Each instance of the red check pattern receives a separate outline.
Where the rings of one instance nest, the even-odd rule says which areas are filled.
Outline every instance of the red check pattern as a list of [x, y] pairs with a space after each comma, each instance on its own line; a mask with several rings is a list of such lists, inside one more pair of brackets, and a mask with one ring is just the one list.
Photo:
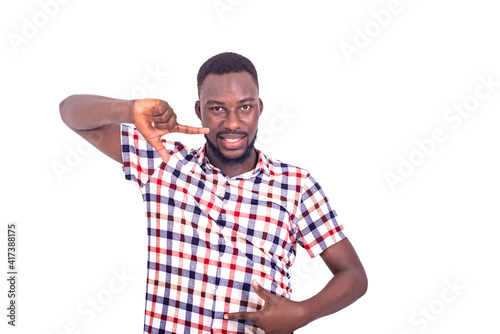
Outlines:
[[267, 290], [279, 296], [291, 298], [291, 290], [289, 270], [295, 260], [297, 243], [305, 248], [312, 258], [345, 237], [326, 196], [319, 185], [306, 170], [274, 160], [259, 152], [259, 160], [255, 169], [233, 178], [228, 177], [207, 160], [204, 149], [189, 150], [179, 142], [163, 142], [171, 155], [168, 165], [164, 163], [158, 154], [133, 127], [123, 124], [121, 129], [123, 166], [126, 179], [134, 181], [140, 189], [145, 203], [149, 239], [147, 288], [144, 333], [265, 333], [250, 321], [223, 320], [223, 315], [228, 312], [257, 311], [264, 303], [250, 286], [254, 278]]

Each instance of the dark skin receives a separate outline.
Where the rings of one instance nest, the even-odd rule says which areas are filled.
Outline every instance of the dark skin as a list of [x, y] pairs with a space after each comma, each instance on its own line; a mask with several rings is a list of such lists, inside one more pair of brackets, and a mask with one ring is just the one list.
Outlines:
[[[263, 109], [263, 104], [260, 98], [257, 86], [251, 75], [247, 72], [239, 72], [220, 75], [210, 74], [205, 78], [199, 94], [200, 100], [195, 103], [195, 110], [198, 117], [202, 122], [203, 126], [211, 129], [206, 138], [216, 145], [224, 156], [229, 159], [235, 159], [241, 156], [257, 132], [258, 121]], [[220, 169], [228, 176], [232, 177], [254, 169], [256, 164], [257, 153], [254, 149], [247, 159], [236, 164], [226, 164], [217, 157], [207, 145], [207, 156], [212, 164]], [[226, 140], [237, 141], [231, 144]]]
[[59, 107], [62, 120], [70, 128], [89, 142], [102, 152], [117, 162], [122, 163], [120, 123], [130, 123], [135, 125], [137, 129], [143, 136], [157, 151], [165, 163], [169, 162], [170, 156], [161, 142], [161, 138], [167, 134], [175, 132], [189, 134], [205, 134], [209, 132], [209, 128], [204, 128], [182, 125], [177, 122], [177, 117], [170, 105], [166, 101], [155, 99], [121, 100], [102, 96], [90, 95], [71, 95], [61, 102]]
[[[195, 112], [204, 127], [195, 127], [178, 124], [175, 112], [166, 101], [152, 99], [145, 99], [129, 101], [89, 95], [73, 95], [61, 102], [60, 108], [62, 120], [72, 129], [110, 157], [121, 163], [120, 123], [133, 123], [146, 140], [157, 150], [165, 163], [169, 160], [170, 156], [160, 140], [164, 135], [174, 132], [180, 132], [190, 134], [206, 134], [208, 139], [215, 145], [226, 159], [235, 159], [241, 156], [257, 132], [258, 120], [263, 110], [263, 104], [259, 96], [258, 87], [249, 73], [242, 72], [219, 75], [211, 74], [207, 76], [200, 89], [200, 99], [195, 104]], [[331, 246], [321, 253], [321, 257], [331, 272], [333, 276], [324, 288], [314, 296], [304, 301], [294, 301], [273, 294], [260, 287], [255, 280], [252, 285], [254, 290], [265, 302], [264, 308], [254, 312], [237, 312], [224, 315], [226, 320], [249, 319], [269, 334], [287, 334], [321, 317], [337, 312], [360, 298], [367, 291], [367, 278], [363, 267], [350, 241], [346, 238]], [[225, 164], [207, 145], [206, 154], [212, 164], [221, 169], [227, 176], [232, 177], [254, 169], [257, 161], [257, 153], [253, 150], [248, 157], [236, 163]]]
[[[310, 299], [300, 302], [296, 302], [273, 294], [261, 288], [256, 280], [252, 285], [255, 291], [265, 302], [264, 308], [256, 312], [242, 312], [226, 314], [225, 318], [229, 320], [243, 319], [252, 321], [269, 334], [289, 333], [320, 317], [333, 313], [349, 305], [365, 293], [367, 286], [367, 279], [362, 265], [356, 253], [349, 240], [345, 239], [323, 251], [321, 256], [334, 276], [322, 291]], [[263, 104], [260, 98], [257, 86], [251, 75], [246, 72], [219, 75], [211, 74], [204, 81], [200, 91], [200, 100], [195, 103], [195, 111], [203, 126], [209, 128], [211, 132], [207, 135], [207, 139], [217, 144], [223, 154], [229, 158], [236, 158], [242, 154], [245, 148], [257, 132], [258, 120], [263, 110]], [[212, 164], [219, 168], [231, 177], [253, 169], [256, 163], [257, 154], [256, 152], [239, 165], [225, 165], [207, 148], [207, 155]], [[241, 143], [234, 148], [227, 148], [224, 144], [224, 137], [228, 137], [234, 140], [241, 138]], [[228, 130], [233, 131], [238, 130], [248, 135], [216, 135]]]
[[255, 312], [238, 312], [225, 315], [225, 319], [240, 319], [251, 320], [268, 334], [288, 334], [319, 318], [336, 312], [348, 306], [358, 299], [367, 291], [367, 278], [362, 265], [356, 253], [349, 240], [346, 238], [331, 246], [321, 253], [321, 257], [334, 276], [321, 291], [309, 299], [299, 302], [275, 295], [260, 287], [257, 281], [253, 280], [252, 285], [255, 291], [265, 302], [263, 308]]

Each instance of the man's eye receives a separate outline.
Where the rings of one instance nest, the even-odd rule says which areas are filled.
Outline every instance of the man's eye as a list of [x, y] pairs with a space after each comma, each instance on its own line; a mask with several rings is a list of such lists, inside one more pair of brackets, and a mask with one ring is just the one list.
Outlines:
[[218, 107], [214, 107], [210, 108], [213, 110], [211, 111], [220, 112], [223, 110], [222, 108], [217, 106]]
[[251, 109], [251, 106], [249, 105], [243, 105], [241, 108], [246, 111]]

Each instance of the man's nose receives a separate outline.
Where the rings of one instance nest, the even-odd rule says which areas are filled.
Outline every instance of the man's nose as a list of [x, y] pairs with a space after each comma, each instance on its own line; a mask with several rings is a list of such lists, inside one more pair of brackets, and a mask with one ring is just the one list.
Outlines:
[[240, 128], [241, 126], [241, 121], [240, 116], [237, 110], [230, 110], [227, 114], [227, 116], [225, 122], [225, 127], [231, 130], [236, 130]]

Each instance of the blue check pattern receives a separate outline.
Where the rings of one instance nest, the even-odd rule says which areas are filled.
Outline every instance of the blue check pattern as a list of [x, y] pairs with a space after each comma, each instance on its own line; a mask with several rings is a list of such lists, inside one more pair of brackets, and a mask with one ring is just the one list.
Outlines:
[[228, 177], [208, 161], [204, 148], [190, 150], [180, 143], [162, 140], [172, 157], [165, 165], [156, 150], [149, 145], [134, 127], [122, 123], [121, 131], [123, 166], [126, 179], [134, 181], [141, 191], [146, 207], [148, 241], [148, 268], [144, 333], [265, 333], [251, 321], [223, 319], [224, 313], [259, 310], [264, 303], [250, 286], [254, 278], [267, 290], [279, 296], [291, 298], [292, 287], [289, 270], [295, 261], [297, 244], [305, 248], [312, 258], [344, 238], [343, 227], [337, 223], [335, 211], [331, 209], [327, 198], [319, 185], [306, 170], [270, 158], [259, 151], [259, 160], [254, 170], [232, 178]]

